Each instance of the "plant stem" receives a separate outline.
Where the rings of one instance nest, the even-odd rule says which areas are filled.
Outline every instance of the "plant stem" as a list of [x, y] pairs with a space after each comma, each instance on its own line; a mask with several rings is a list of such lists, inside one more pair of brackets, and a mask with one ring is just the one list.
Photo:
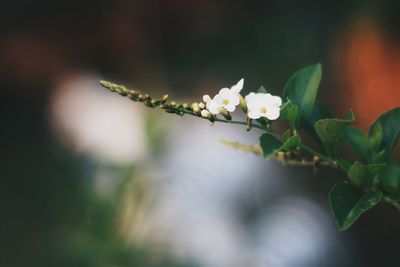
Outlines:
[[[284, 154], [275, 153], [275, 154], [268, 157], [266, 158], [269, 159], [274, 160], [279, 162], [283, 164], [290, 165], [311, 167], [324, 166], [329, 166], [332, 164], [329, 162], [325, 161], [321, 161], [317, 163], [315, 162], [304, 159], [295, 159], [291, 158]], [[234, 149], [238, 149], [242, 151], [247, 153], [251, 153], [255, 155], [262, 155], [262, 150], [260, 146], [259, 146], [244, 144], [238, 142], [223, 140], [221, 140], [222, 143]]]
[[399, 211], [400, 211], [400, 204], [391, 198], [387, 196], [383, 198], [384, 202], [388, 203], [390, 205], [395, 208]]
[[300, 148], [309, 153], [312, 155], [318, 156], [321, 159], [326, 162], [327, 162], [333, 167], [337, 168], [337, 163], [328, 157], [320, 153], [309, 147], [303, 143], [301, 143], [299, 144]]
[[[242, 121], [227, 120], [216, 118], [214, 118], [214, 122], [220, 122], [230, 124], [234, 124], [247, 126], [247, 123]], [[251, 128], [256, 128], [265, 131], [265, 132], [274, 136], [277, 137], [279, 136], [279, 133], [275, 132], [265, 128], [265, 127], [255, 124], [252, 123], [250, 124]], [[182, 110], [183, 113], [186, 114], [198, 117], [203, 119], [210, 120], [207, 118], [205, 118], [197, 115], [190, 111]]]

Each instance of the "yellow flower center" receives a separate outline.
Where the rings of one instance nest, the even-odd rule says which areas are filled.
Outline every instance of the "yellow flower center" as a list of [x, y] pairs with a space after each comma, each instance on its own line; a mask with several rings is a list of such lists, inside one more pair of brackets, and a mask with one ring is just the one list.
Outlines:
[[230, 101], [228, 100], [230, 99], [223, 99], [222, 103], [224, 104], [222, 105], [228, 105]]
[[266, 107], [263, 107], [260, 109], [260, 113], [266, 113], [267, 112], [267, 108]]

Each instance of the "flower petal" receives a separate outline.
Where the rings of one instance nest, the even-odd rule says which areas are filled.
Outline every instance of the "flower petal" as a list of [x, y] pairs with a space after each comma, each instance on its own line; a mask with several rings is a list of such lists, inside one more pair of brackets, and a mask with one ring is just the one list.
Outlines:
[[248, 114], [247, 114], [249, 118], [254, 119], [258, 119], [262, 116], [261, 115], [258, 111], [248, 111]]
[[232, 86], [231, 89], [232, 92], [239, 94], [242, 89], [243, 89], [244, 80], [243, 78], [239, 81], [238, 82], [238, 83]]
[[275, 120], [279, 117], [280, 113], [280, 108], [278, 107], [271, 107], [267, 108], [267, 110], [266, 114], [265, 114], [267, 119], [271, 120]]
[[227, 94], [231, 94], [231, 90], [228, 88], [224, 88], [220, 89], [220, 90], [218, 94], [223, 95]]
[[257, 99], [257, 95], [253, 92], [251, 92], [251, 93], [245, 96], [245, 101], [247, 102], [252, 101]]
[[227, 105], [222, 106], [229, 112], [234, 112], [235, 108], [235, 105], [231, 103]]
[[221, 106], [216, 103], [216, 102], [212, 100], [212, 101], [207, 102], [206, 107], [209, 112], [214, 115], [216, 115], [220, 113], [220, 110]]
[[271, 96], [271, 99], [274, 104], [279, 107], [282, 105], [282, 99], [278, 96]]

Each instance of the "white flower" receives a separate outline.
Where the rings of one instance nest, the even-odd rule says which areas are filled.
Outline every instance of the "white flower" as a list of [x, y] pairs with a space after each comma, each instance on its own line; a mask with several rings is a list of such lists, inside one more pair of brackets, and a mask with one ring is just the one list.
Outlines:
[[275, 120], [279, 117], [280, 113], [280, 108], [282, 101], [279, 96], [273, 96], [267, 92], [267, 94], [263, 93], [251, 93], [245, 97], [246, 104], [248, 109], [248, 117], [252, 119], [258, 119], [264, 117], [270, 120]]
[[243, 87], [244, 79], [241, 79], [237, 84], [233, 85], [230, 89], [228, 88], [222, 88], [219, 92], [214, 98], [213, 100], [218, 104], [225, 109], [230, 112], [234, 111], [237, 105], [239, 105], [240, 101], [240, 94], [239, 94]]
[[203, 98], [203, 100], [206, 104], [206, 108], [211, 114], [215, 115], [219, 114], [221, 110], [221, 106], [213, 99], [211, 99], [209, 95], [204, 95]]

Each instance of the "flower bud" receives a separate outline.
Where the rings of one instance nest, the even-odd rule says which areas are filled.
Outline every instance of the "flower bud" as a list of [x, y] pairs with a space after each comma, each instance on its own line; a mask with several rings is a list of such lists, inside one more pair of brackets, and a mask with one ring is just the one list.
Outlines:
[[168, 94], [165, 94], [162, 98], [161, 102], [164, 104], [168, 99], [169, 98]]
[[314, 167], [318, 167], [320, 165], [320, 161], [321, 161], [320, 157], [319, 157], [315, 155], [313, 157], [313, 165]]
[[198, 115], [200, 113], [200, 109], [197, 103], [193, 103], [192, 106], [191, 106], [194, 113], [194, 114]]
[[201, 109], [205, 109], [206, 106], [205, 105], [203, 102], [199, 102], [201, 103], [198, 103], [199, 108]]
[[182, 108], [188, 110], [189, 108], [189, 107], [188, 103], [183, 103], [182, 106]]
[[203, 97], [203, 101], [206, 103], [212, 100], [209, 95], [204, 95]]
[[201, 111], [201, 116], [204, 118], [208, 119], [212, 122], [214, 122], [215, 118], [214, 120], [214, 117], [208, 110], [204, 109], [202, 110]]
[[222, 108], [221, 107], [220, 112], [225, 118], [225, 119], [229, 120], [233, 119], [232, 118], [230, 114], [226, 109]]
[[247, 106], [245, 99], [239, 94], [239, 102], [240, 106], [243, 111], [243, 112], [247, 114], [248, 109]]
[[202, 111], [201, 109], [201, 116], [204, 118], [209, 118], [207, 119], [211, 118], [212, 114], [207, 110], [203, 109]]

